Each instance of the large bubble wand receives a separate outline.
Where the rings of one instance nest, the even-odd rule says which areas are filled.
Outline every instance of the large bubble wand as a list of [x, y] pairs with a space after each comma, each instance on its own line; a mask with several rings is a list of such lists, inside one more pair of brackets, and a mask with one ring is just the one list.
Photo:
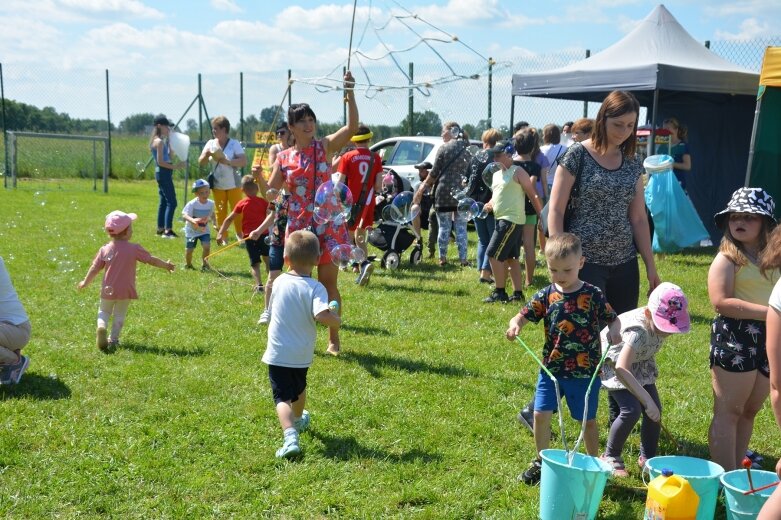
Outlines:
[[556, 378], [529, 347], [525, 343], [519, 336], [516, 336], [517, 341], [523, 346], [526, 351], [538, 364], [544, 372], [553, 381], [556, 395], [558, 411], [558, 416], [561, 433], [562, 442], [565, 452], [569, 453], [567, 446], [566, 437], [564, 429], [563, 415], [562, 411], [560, 390], [558, 382]]

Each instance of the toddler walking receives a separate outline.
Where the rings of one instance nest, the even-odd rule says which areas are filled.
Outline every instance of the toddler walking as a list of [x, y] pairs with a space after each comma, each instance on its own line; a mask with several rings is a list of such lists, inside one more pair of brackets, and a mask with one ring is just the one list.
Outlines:
[[202, 246], [202, 271], [209, 271], [209, 266], [207, 259], [210, 253], [210, 232], [208, 226], [210, 220], [216, 227], [215, 203], [209, 199], [210, 189], [208, 182], [202, 179], [197, 179], [192, 186], [192, 191], [197, 196], [188, 202], [183, 209], [182, 216], [186, 222], [185, 229], [186, 244], [185, 259], [186, 263], [185, 269], [193, 270], [192, 259], [193, 253], [199, 239]]
[[664, 282], [655, 288], [649, 297], [648, 305], [619, 315], [621, 327], [621, 341], [611, 346], [608, 340], [608, 328], [603, 329], [601, 336], [602, 349], [608, 349], [607, 358], [601, 374], [602, 384], [619, 405], [620, 413], [611, 425], [604, 454], [601, 458], [613, 466], [615, 477], [628, 477], [621, 453], [629, 435], [642, 414], [640, 454], [638, 465], [643, 468], [646, 460], [656, 456], [661, 426], [661, 405], [656, 386], [658, 372], [655, 357], [665, 339], [671, 334], [688, 332], [690, 328], [690, 318], [688, 312], [688, 301], [681, 288], [669, 282]]
[[268, 365], [269, 378], [278, 418], [284, 434], [283, 445], [276, 452], [277, 458], [291, 458], [300, 454], [299, 433], [307, 429], [311, 419], [305, 408], [308, 369], [313, 360], [316, 335], [315, 320], [335, 330], [341, 325], [338, 310], [330, 311], [327, 291], [324, 285], [311, 277], [312, 271], [320, 259], [319, 238], [307, 229], [291, 232], [285, 241], [284, 258], [289, 267], [288, 271], [280, 275], [275, 281], [271, 301], [274, 310], [270, 317], [267, 345], [262, 361]]
[[[620, 339], [620, 324], [614, 311], [599, 288], [579, 280], [578, 273], [584, 263], [580, 238], [570, 233], [561, 233], [550, 238], [546, 245], [545, 253], [551, 284], [537, 292], [510, 321], [506, 336], [512, 342], [527, 323], [543, 321], [545, 333], [542, 362], [558, 381], [571, 415], [576, 421], [582, 421], [585, 410], [585, 399], [591, 379], [600, 360], [600, 322], [608, 323], [608, 334], [613, 343]], [[541, 478], [541, 463], [539, 452], [549, 447], [551, 432], [550, 426], [552, 413], [558, 406], [554, 382], [544, 371], [539, 372], [535, 396], [533, 430], [537, 455], [521, 478], [525, 484], [536, 484]], [[594, 457], [598, 452], [598, 432], [596, 422], [599, 382], [595, 379], [595, 386], [589, 394], [587, 417], [584, 436], [587, 452]]]
[[[129, 242], [132, 235], [132, 222], [138, 218], [136, 214], [113, 211], [106, 216], [104, 227], [111, 238], [110, 242], [100, 248], [83, 280], [78, 283], [78, 290], [87, 287], [99, 272], [105, 268], [101, 291], [100, 305], [98, 315], [96, 337], [97, 348], [105, 352], [114, 350], [119, 344], [119, 338], [131, 300], [138, 298], [135, 285], [136, 275], [136, 263], [140, 261], [147, 264], [173, 271], [176, 267], [171, 262], [167, 262], [153, 256], [140, 245]], [[113, 316], [110, 335], [107, 333], [108, 324]]]

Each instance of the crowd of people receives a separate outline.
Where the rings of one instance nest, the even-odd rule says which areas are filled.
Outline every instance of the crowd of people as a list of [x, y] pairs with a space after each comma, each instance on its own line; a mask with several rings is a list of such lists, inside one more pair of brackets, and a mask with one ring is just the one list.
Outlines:
[[[655, 356], [669, 335], [689, 332], [688, 301], [683, 288], [660, 279], [652, 253], [641, 165], [635, 157], [639, 104], [633, 94], [616, 90], [605, 98], [595, 118], [545, 126], [541, 134], [522, 122], [506, 140], [495, 128], [482, 132], [482, 154], [469, 149], [467, 136], [456, 122], [446, 122], [442, 128], [443, 143], [434, 162], [417, 164], [421, 182], [413, 197], [413, 205], [430, 204], [420, 218], [429, 228], [440, 266], [445, 266], [453, 228], [460, 266], [467, 267], [467, 219], [458, 209], [459, 192], [484, 204], [486, 218], [476, 219], [479, 282], [494, 286], [485, 303], [518, 303], [521, 311], [510, 320], [505, 337], [514, 341], [528, 323], [545, 323], [545, 341], [535, 395], [517, 417], [533, 431], [536, 453], [521, 479], [530, 485], [540, 480], [540, 452], [550, 444], [551, 416], [558, 406], [551, 375], [557, 378], [572, 417], [583, 422], [587, 452], [608, 462], [617, 477], [628, 475], [622, 452], [632, 429], [641, 418], [639, 467], [657, 454], [662, 413]], [[209, 270], [211, 224], [224, 244], [231, 224], [245, 245], [256, 290], [264, 293], [265, 304], [259, 323], [268, 325], [268, 345], [262, 360], [269, 365], [269, 380], [284, 440], [276, 456], [289, 459], [300, 454], [299, 435], [311, 422], [305, 408], [307, 370], [313, 359], [316, 321], [329, 327], [328, 352], [336, 356], [341, 350], [339, 332], [342, 303], [337, 283], [339, 269], [331, 259], [335, 246], [352, 243], [365, 257], [354, 265], [358, 285], [367, 284], [374, 266], [366, 257], [366, 235], [374, 223], [375, 203], [386, 181], [380, 157], [369, 150], [373, 132], [359, 121], [350, 71], [344, 76], [348, 121], [334, 133], [318, 139], [316, 114], [308, 104], [291, 104], [285, 123], [279, 124], [268, 181], [257, 168], [242, 178], [237, 173], [248, 162], [239, 142], [229, 137], [230, 122], [221, 115], [212, 120], [214, 138], [205, 144], [198, 162], [211, 165], [210, 179], [193, 182], [194, 198], [185, 205], [185, 269], [193, 269], [193, 251], [201, 242], [203, 270]], [[774, 199], [760, 187], [739, 188], [713, 222], [724, 234], [708, 273], [708, 292], [715, 314], [709, 339], [714, 408], [708, 437], [711, 459], [728, 471], [739, 467], [749, 447], [755, 417], [769, 395], [781, 426], [781, 358], [777, 351], [781, 336], [781, 229], [776, 227]], [[107, 215], [103, 227], [111, 240], [99, 250], [78, 289], [84, 289], [103, 270], [96, 334], [97, 347], [107, 352], [117, 348], [130, 302], [138, 297], [134, 284], [137, 261], [173, 271], [175, 265], [155, 257], [131, 240], [136, 214], [114, 211]], [[0, 257], [0, 384], [18, 384], [30, 360], [20, 352], [30, 339], [31, 325]], [[159, 114], [150, 142], [160, 199], [156, 233], [175, 238], [172, 221], [176, 204], [171, 172], [183, 164], [173, 160], [169, 142], [170, 120]], [[357, 201], [347, 222], [317, 219], [313, 209], [317, 188], [332, 180], [334, 169]], [[596, 420], [599, 392], [588, 393], [604, 351], [607, 361], [596, 384], [607, 390], [611, 430], [604, 450], [599, 450]], [[672, 117], [664, 122], [673, 134], [674, 170], [683, 187], [692, 163], [683, 126]], [[527, 301], [522, 289], [535, 285], [536, 244], [544, 256], [550, 281]], [[638, 256], [643, 260], [650, 296], [641, 306]], [[538, 219], [546, 202], [548, 239], [541, 233]], [[260, 265], [270, 272], [264, 287]]]

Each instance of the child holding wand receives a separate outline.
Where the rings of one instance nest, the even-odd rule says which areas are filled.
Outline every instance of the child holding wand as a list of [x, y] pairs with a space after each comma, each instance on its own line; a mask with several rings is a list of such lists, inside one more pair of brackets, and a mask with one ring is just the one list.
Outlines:
[[[132, 223], [137, 218], [136, 214], [113, 211], [106, 216], [104, 227], [112, 240], [99, 250], [83, 280], [78, 283], [77, 288], [82, 289], [88, 286], [98, 273], [105, 267], [105, 273], [102, 282], [100, 304], [97, 323], [96, 338], [97, 347], [104, 352], [114, 350], [119, 344], [119, 338], [131, 300], [138, 298], [135, 286], [136, 274], [136, 265], [138, 261], [173, 272], [176, 267], [171, 262], [167, 262], [153, 256], [140, 245], [129, 242], [133, 232]], [[107, 334], [108, 323], [113, 315], [113, 320], [110, 335]]]
[[647, 306], [623, 313], [619, 317], [621, 328], [621, 341], [610, 346], [608, 339], [608, 328], [603, 329], [601, 336], [602, 349], [607, 349], [607, 358], [601, 374], [602, 384], [619, 405], [620, 413], [611, 426], [603, 459], [614, 468], [613, 475], [617, 477], [628, 476], [621, 453], [629, 435], [642, 414], [640, 456], [637, 463], [642, 469], [646, 460], [656, 455], [661, 427], [661, 405], [656, 386], [658, 372], [655, 357], [665, 339], [671, 334], [688, 332], [690, 328], [687, 299], [680, 287], [665, 281], [651, 293]]
[[[580, 280], [578, 273], [584, 262], [580, 239], [571, 233], [560, 233], [547, 242], [545, 253], [551, 284], [537, 292], [510, 321], [506, 334], [508, 340], [514, 340], [527, 323], [543, 321], [545, 326], [545, 340], [542, 362], [558, 380], [572, 417], [579, 421], [583, 421], [585, 399], [591, 379], [600, 360], [600, 322], [609, 323], [608, 335], [613, 342], [620, 340], [620, 324], [614, 311], [608, 303], [600, 289]], [[536, 484], [541, 478], [541, 463], [539, 452], [549, 447], [551, 432], [550, 425], [552, 412], [558, 408], [554, 383], [548, 375], [540, 371], [536, 387], [533, 430], [537, 455], [521, 478], [525, 484]], [[599, 448], [596, 415], [598, 403], [598, 386], [589, 393], [588, 412], [585, 425], [585, 440], [587, 452], [596, 457]]]

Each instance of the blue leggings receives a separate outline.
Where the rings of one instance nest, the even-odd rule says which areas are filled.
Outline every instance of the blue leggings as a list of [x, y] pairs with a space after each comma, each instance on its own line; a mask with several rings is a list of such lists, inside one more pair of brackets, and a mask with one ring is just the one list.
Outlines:
[[440, 258], [446, 258], [450, 237], [450, 233], [454, 224], [457, 245], [459, 254], [459, 259], [466, 262], [467, 252], [467, 223], [466, 218], [457, 211], [454, 212], [437, 212], [438, 221], [439, 223], [438, 242]]
[[173, 173], [171, 170], [161, 169], [155, 171], [155, 177], [158, 184], [159, 200], [159, 204], [157, 220], [157, 225], [158, 229], [172, 229], [174, 213], [177, 206], [177, 200], [173, 180]]

